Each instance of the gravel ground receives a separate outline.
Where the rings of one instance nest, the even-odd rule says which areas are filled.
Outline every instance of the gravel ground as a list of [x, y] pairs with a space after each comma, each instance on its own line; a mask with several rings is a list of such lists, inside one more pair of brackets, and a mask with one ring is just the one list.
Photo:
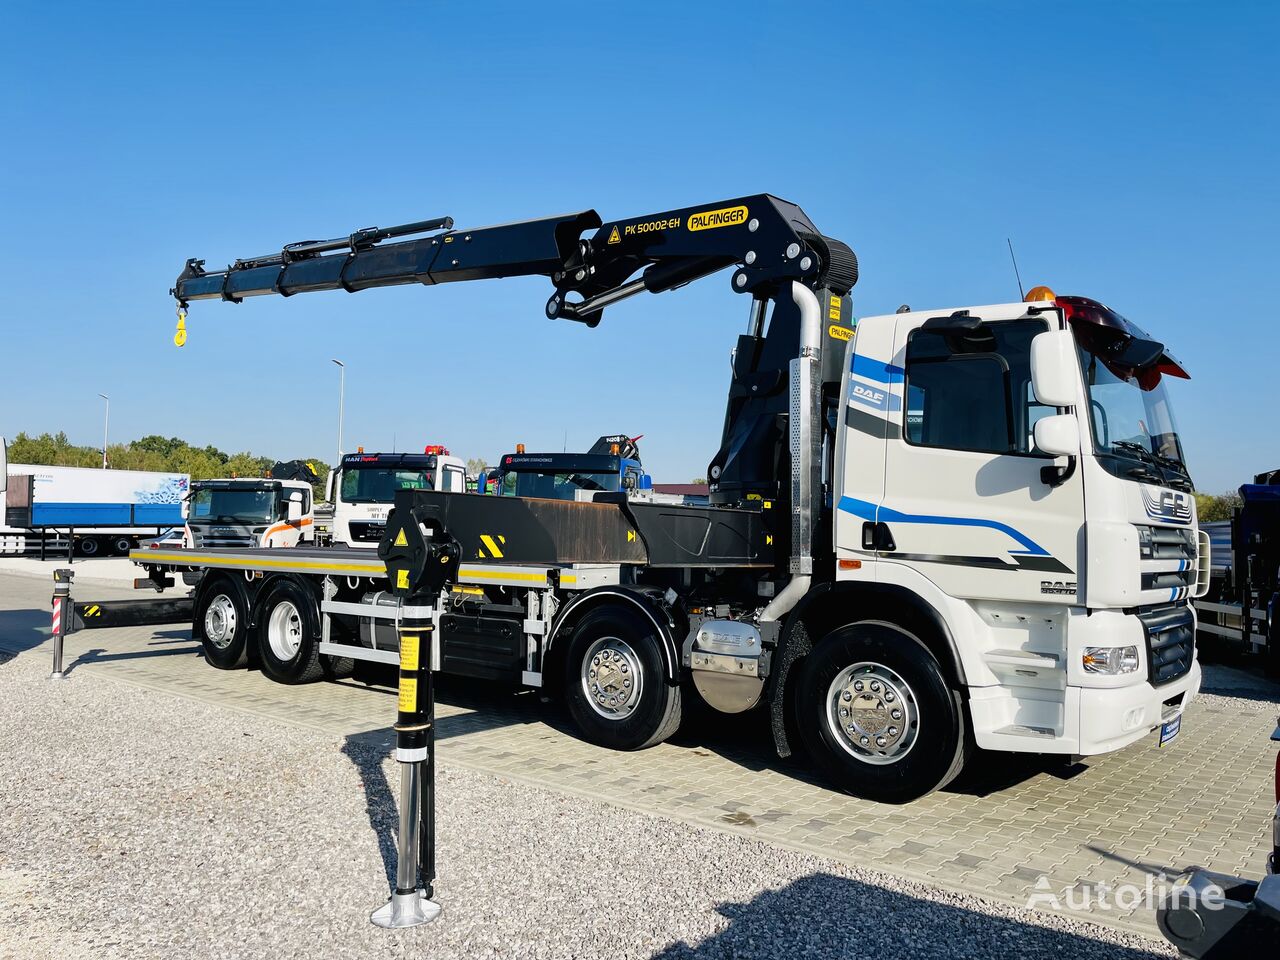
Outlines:
[[386, 732], [341, 740], [158, 694], [81, 672], [66, 683], [49, 683], [43, 659], [0, 657], [0, 918], [0, 957], [46, 958], [467, 957], [904, 957], [1168, 957], [1173, 951], [1133, 935], [933, 889], [744, 838], [692, 827], [447, 766], [439, 772], [440, 920], [425, 928], [389, 933], [368, 924], [367, 913], [384, 900], [393, 856], [397, 775]]

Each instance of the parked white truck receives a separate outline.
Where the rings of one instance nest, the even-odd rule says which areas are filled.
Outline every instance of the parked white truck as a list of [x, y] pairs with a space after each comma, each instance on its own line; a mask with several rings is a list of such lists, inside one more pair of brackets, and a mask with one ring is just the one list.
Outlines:
[[333, 544], [374, 549], [382, 537], [387, 516], [398, 490], [415, 489], [465, 493], [466, 485], [466, 464], [442, 445], [427, 445], [422, 453], [367, 453], [361, 448], [355, 453], [345, 455], [329, 476], [326, 487], [326, 501], [331, 505], [332, 515], [327, 518], [329, 539]]
[[[790, 754], [796, 732], [832, 782], [855, 794], [892, 803], [910, 800], [950, 782], [974, 749], [1085, 756], [1113, 751], [1152, 735], [1171, 741], [1200, 683], [1191, 599], [1208, 587], [1208, 560], [1166, 384], [1187, 374], [1159, 341], [1099, 302], [1036, 288], [1021, 302], [853, 318], [849, 291], [858, 277], [852, 250], [820, 232], [798, 207], [767, 194], [605, 223], [594, 211], [309, 256], [244, 261], [212, 274], [191, 260], [174, 288], [179, 301], [542, 274], [557, 286], [546, 314], [596, 324], [607, 304], [732, 268], [732, 289], [752, 294], [749, 329], [736, 340], [721, 447], [708, 464], [709, 504], [650, 504], [607, 492], [585, 502], [400, 490], [377, 555], [353, 549], [291, 550], [286, 561], [251, 550], [135, 554], [158, 577], [185, 564], [208, 572], [195, 599], [193, 627], [211, 665], [237, 667], [256, 651], [269, 675], [287, 682], [319, 678], [324, 657], [397, 662], [394, 621], [404, 605], [436, 617], [430, 662], [445, 671], [531, 686], [563, 698], [586, 739], [625, 750], [661, 742], [676, 730], [689, 695], [731, 714], [766, 705], [779, 754]], [[424, 541], [462, 559], [441, 595], [421, 595]]]

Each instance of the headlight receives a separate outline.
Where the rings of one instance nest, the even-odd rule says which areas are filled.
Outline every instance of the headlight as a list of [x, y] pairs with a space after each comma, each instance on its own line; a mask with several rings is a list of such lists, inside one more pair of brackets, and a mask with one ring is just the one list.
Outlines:
[[1123, 647], [1086, 647], [1083, 652], [1082, 663], [1085, 673], [1113, 675], [1137, 672], [1139, 668], [1139, 655], [1137, 646], [1125, 646]]

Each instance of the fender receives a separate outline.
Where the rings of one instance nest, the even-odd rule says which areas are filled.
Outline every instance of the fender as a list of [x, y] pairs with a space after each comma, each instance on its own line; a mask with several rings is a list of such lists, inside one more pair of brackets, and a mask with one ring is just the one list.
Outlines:
[[764, 696], [770, 705], [771, 725], [778, 755], [785, 758], [791, 754], [785, 716], [787, 680], [794, 662], [808, 654], [817, 638], [809, 635], [805, 628], [805, 619], [825, 602], [839, 601], [848, 604], [851, 613], [866, 612], [864, 619], [884, 618], [878, 611], [887, 605], [906, 609], [935, 629], [945, 642], [949, 657], [941, 657], [943, 669], [952, 673], [959, 685], [968, 686], [965, 673], [954, 638], [944, 618], [928, 601], [904, 587], [892, 584], [843, 581], [833, 582], [827, 581], [814, 586], [789, 613], [783, 626], [774, 658], [774, 667], [767, 681]]
[[547, 638], [543, 656], [544, 665], [551, 654], [555, 641], [564, 625], [577, 615], [609, 603], [624, 603], [633, 607], [658, 633], [661, 640], [660, 647], [664, 662], [666, 678], [671, 682], [678, 682], [680, 678], [678, 647], [674, 639], [668, 613], [647, 593], [639, 590], [616, 586], [603, 586], [584, 592], [567, 603], [559, 613]]

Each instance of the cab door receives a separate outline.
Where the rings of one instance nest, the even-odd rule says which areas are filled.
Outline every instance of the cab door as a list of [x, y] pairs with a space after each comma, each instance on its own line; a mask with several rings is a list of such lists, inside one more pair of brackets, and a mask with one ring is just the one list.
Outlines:
[[1042, 454], [1034, 446], [1033, 429], [1036, 419], [1059, 411], [1036, 403], [1031, 385], [1030, 346], [1033, 337], [1062, 322], [1055, 311], [1030, 314], [1023, 303], [958, 311], [933, 311], [897, 315], [894, 364], [901, 370], [899, 428], [886, 441], [884, 498], [864, 518], [874, 524], [882, 580], [891, 576], [894, 565], [910, 565], [953, 597], [1017, 601], [1074, 602], [1083, 536], [1083, 470], [1059, 471], [1069, 461]]

